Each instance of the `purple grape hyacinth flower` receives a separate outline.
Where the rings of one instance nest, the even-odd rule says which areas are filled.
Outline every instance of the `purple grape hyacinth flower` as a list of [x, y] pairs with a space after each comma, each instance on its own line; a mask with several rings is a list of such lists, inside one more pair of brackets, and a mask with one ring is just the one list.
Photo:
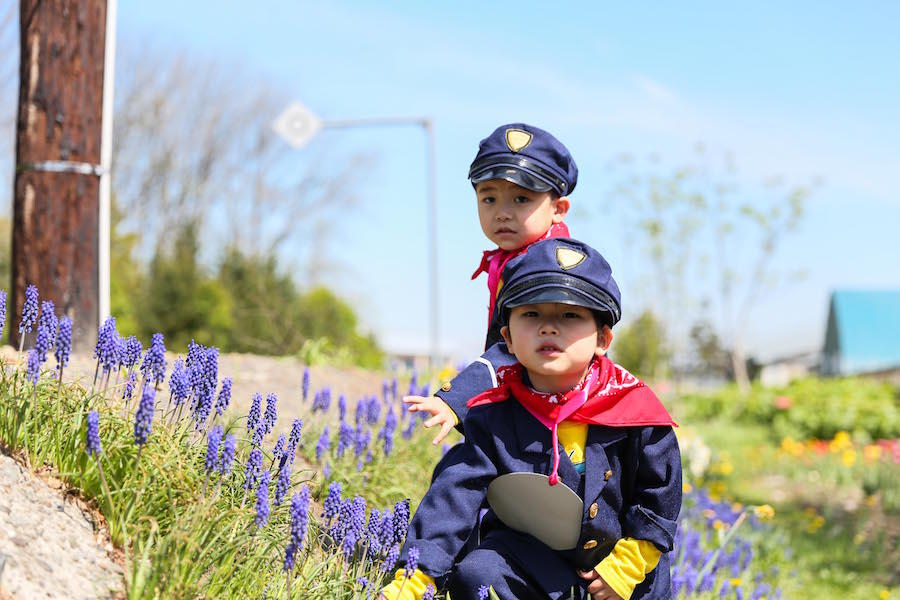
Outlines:
[[345, 503], [346, 511], [343, 516], [345, 521], [344, 525], [343, 538], [341, 541], [341, 546], [342, 552], [346, 560], [350, 560], [355, 551], [357, 543], [361, 540], [364, 531], [365, 523], [365, 514], [366, 502], [361, 496], [357, 495], [352, 501]]
[[207, 473], [211, 473], [215, 471], [218, 465], [219, 449], [223, 434], [223, 430], [221, 426], [216, 426], [208, 432], [208, 444], [205, 463], [205, 469]]
[[418, 547], [411, 547], [408, 552], [407, 560], [407, 564], [405, 570], [405, 576], [408, 578], [412, 577], [413, 573], [417, 570], [420, 553]]
[[137, 373], [133, 371], [128, 373], [123, 391], [122, 399], [127, 401], [131, 399], [133, 394], [134, 388], [137, 382]]
[[352, 446], [355, 432], [346, 422], [342, 421], [341, 420], [338, 434], [337, 457], [342, 457], [346, 450]]
[[287, 448], [288, 462], [293, 463], [295, 459], [295, 455], [301, 439], [302, 429], [303, 423], [301, 419], [293, 419], [291, 430]]
[[485, 585], [480, 585], [477, 591], [478, 600], [487, 600], [489, 596], [490, 590], [489, 586]]
[[125, 341], [125, 345], [122, 360], [123, 366], [127, 369], [133, 369], [139, 362], [143, 353], [143, 346], [137, 337], [131, 334]]
[[262, 468], [262, 462], [263, 458], [262, 451], [258, 448], [253, 448], [250, 452], [245, 470], [245, 480], [242, 487], [246, 490], [251, 490], [255, 487], [260, 475]]
[[273, 429], [277, 419], [277, 395], [274, 393], [268, 393], [266, 399], [266, 407], [264, 415], [264, 434], [268, 435]]
[[145, 354], [141, 369], [142, 373], [147, 381], [152, 381], [156, 386], [164, 380], [166, 366], [164, 338], [162, 333], [153, 333], [151, 341], [151, 345]]
[[48, 300], [41, 303], [41, 312], [38, 323], [38, 332], [34, 347], [38, 352], [42, 363], [47, 360], [47, 354], [56, 343], [59, 324], [58, 319], [55, 314], [55, 307], [52, 301]]
[[284, 571], [289, 571], [294, 567], [296, 555], [302, 549], [308, 525], [308, 514], [310, 493], [307, 485], [303, 485], [299, 493], [292, 497], [290, 509], [291, 523], [291, 538], [286, 551], [284, 566]]
[[24, 296], [24, 300], [19, 328], [19, 334], [31, 332], [38, 316], [38, 288], [33, 284], [29, 284], [26, 289]]
[[281, 502], [288, 491], [290, 486], [291, 468], [291, 463], [285, 462], [280, 468], [275, 491], [274, 502], [275, 506], [280, 506]]
[[270, 509], [268, 499], [269, 484], [271, 479], [271, 472], [267, 470], [262, 473], [257, 490], [256, 515], [256, 524], [258, 528], [263, 528], [268, 521]]
[[309, 369], [307, 366], [304, 370], [302, 378], [302, 399], [304, 403], [308, 400], [308, 396], [310, 384], [310, 378]]
[[86, 445], [86, 449], [89, 456], [99, 456], [102, 452], [102, 446], [99, 434], [99, 413], [95, 410], [91, 410], [87, 416]]
[[[59, 332], [56, 346], [55, 355], [60, 373], [68, 364], [70, 357], [72, 345], [72, 329], [73, 323], [71, 318], [67, 317], [62, 317], [59, 322]], [[0, 324], [0, 335], [2, 335], [2, 324]]]
[[410, 517], [410, 500], [407, 498], [397, 502], [394, 507], [393, 522], [394, 543], [401, 545], [406, 536], [408, 526]]
[[343, 422], [346, 416], [347, 406], [347, 400], [345, 394], [340, 394], [338, 400], [339, 420]]
[[221, 389], [216, 402], [215, 408], [216, 416], [221, 416], [229, 406], [232, 392], [233, 381], [231, 377], [225, 377], [222, 381]]
[[321, 435], [318, 441], [315, 449], [316, 457], [317, 462], [321, 462], [322, 455], [330, 449], [330, 435], [328, 425], [323, 430]]
[[380, 511], [376, 508], [372, 508], [369, 515], [365, 535], [369, 556], [372, 557], [380, 553], [381, 549], [380, 539], [381, 515]]
[[225, 439], [223, 446], [219, 467], [219, 472], [224, 476], [230, 474], [235, 456], [236, 444], [236, 435], [228, 435]]
[[139, 405], [135, 415], [134, 435], [135, 439], [135, 444], [141, 446], [147, 442], [150, 434], [152, 433], [152, 426], [154, 411], [155, 389], [149, 383], [145, 383]]
[[180, 406], [187, 398], [190, 393], [190, 387], [189, 374], [182, 359], [179, 358], [175, 360], [169, 382], [171, 395], [173, 401], [176, 406]]
[[5, 327], [6, 314], [7, 308], [7, 294], [6, 290], [0, 290], [0, 336], [1, 338]]
[[273, 463], [277, 462], [281, 463], [283, 458], [285, 453], [286, 439], [284, 434], [280, 434], [274, 447], [272, 455]]
[[436, 592], [435, 587], [429, 583], [426, 587], [423, 597], [423, 600], [434, 600]]
[[26, 375], [26, 379], [36, 386], [40, 376], [41, 364], [39, 352], [35, 348], [31, 348], [28, 352], [27, 356]]
[[257, 446], [260, 444], [256, 440], [256, 431], [260, 429], [259, 425], [261, 417], [261, 410], [262, 396], [258, 393], [254, 393], [252, 397], [251, 407], [248, 416], [247, 425], [248, 433], [251, 437], [253, 445]]
[[393, 570], [393, 568], [397, 561], [399, 557], [399, 553], [400, 551], [399, 546], [393, 546], [389, 551], [386, 556], [380, 568], [382, 573], [387, 573]]
[[323, 509], [322, 518], [327, 521], [329, 521], [338, 516], [342, 501], [342, 487], [341, 483], [335, 481], [330, 484], [328, 490], [328, 494], [323, 504]]

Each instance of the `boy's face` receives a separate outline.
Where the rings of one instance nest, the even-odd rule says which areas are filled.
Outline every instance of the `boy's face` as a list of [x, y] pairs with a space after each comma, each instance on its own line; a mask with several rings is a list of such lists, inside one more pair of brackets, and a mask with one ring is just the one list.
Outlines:
[[552, 224], [562, 222], [569, 208], [569, 200], [565, 197], [557, 197], [551, 192], [536, 192], [502, 179], [494, 179], [476, 184], [476, 191], [480, 224], [485, 235], [502, 249], [509, 251], [516, 250], [537, 240], [549, 230]]
[[511, 309], [509, 324], [500, 330], [510, 350], [527, 370], [533, 387], [539, 391], [550, 393], [562, 392], [571, 389], [583, 379], [594, 356], [603, 355], [608, 349], [613, 337], [611, 329], [605, 325], [599, 329], [591, 310], [583, 307], [557, 303], [542, 303], [525, 305]]

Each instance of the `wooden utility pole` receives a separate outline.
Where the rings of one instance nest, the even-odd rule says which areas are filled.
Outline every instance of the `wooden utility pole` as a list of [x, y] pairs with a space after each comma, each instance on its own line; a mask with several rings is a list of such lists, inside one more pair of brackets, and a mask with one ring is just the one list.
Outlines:
[[[107, 0], [20, 0], [20, 83], [17, 123], [15, 184], [14, 189], [12, 266], [13, 288], [9, 304], [11, 343], [18, 345], [18, 326], [26, 285], [37, 284], [41, 298], [54, 300], [57, 313], [73, 317], [75, 348], [92, 347], [98, 327], [98, 229], [102, 110]], [[26, 341], [33, 342], [33, 333]]]

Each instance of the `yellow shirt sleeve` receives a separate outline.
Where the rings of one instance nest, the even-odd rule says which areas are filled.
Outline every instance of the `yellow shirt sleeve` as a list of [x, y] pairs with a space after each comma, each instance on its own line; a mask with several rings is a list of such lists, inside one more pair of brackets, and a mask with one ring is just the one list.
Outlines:
[[643, 581], [647, 574], [657, 566], [661, 553], [652, 542], [627, 537], [618, 540], [611, 553], [596, 566], [595, 570], [612, 589], [625, 600], [630, 598], [636, 586]]
[[409, 579], [405, 577], [405, 569], [398, 569], [395, 575], [395, 579], [382, 590], [382, 595], [388, 600], [421, 600], [425, 593], [426, 589], [429, 584], [435, 587], [435, 580], [420, 570], [415, 570]]

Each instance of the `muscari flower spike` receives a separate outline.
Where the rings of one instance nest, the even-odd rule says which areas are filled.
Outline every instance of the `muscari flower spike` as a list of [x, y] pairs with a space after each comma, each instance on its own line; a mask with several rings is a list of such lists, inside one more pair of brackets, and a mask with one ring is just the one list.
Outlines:
[[264, 434], [267, 435], [272, 431], [277, 419], [277, 395], [274, 393], [268, 393], [266, 399], [266, 407], [264, 415]]
[[310, 378], [309, 371], [308, 367], [304, 369], [302, 380], [302, 398], [304, 402], [307, 402], [310, 383]]
[[144, 384], [139, 405], [135, 415], [134, 435], [136, 444], [140, 446], [146, 443], [152, 431], [152, 424], [154, 413], [155, 390], [149, 382]]
[[408, 552], [407, 559], [407, 563], [405, 572], [405, 576], [408, 578], [411, 577], [418, 567], [418, 563], [420, 555], [419, 549], [416, 547], [411, 547]]
[[330, 484], [328, 490], [328, 494], [323, 504], [323, 509], [322, 518], [326, 520], [330, 520], [338, 516], [342, 501], [342, 487], [341, 483], [335, 481]]
[[275, 490], [274, 503], [276, 506], [280, 506], [281, 502], [288, 491], [290, 486], [291, 468], [291, 464], [286, 462], [280, 468]]
[[235, 455], [236, 445], [236, 435], [228, 435], [225, 439], [219, 464], [219, 471], [222, 475], [226, 475], [230, 474]]
[[258, 528], [264, 527], [268, 520], [270, 511], [268, 499], [268, 493], [271, 476], [271, 472], [266, 470], [261, 475], [257, 489], [256, 516], [256, 524]]
[[154, 333], [152, 336], [151, 345], [145, 354], [143, 362], [141, 366], [141, 370], [146, 380], [152, 381], [156, 386], [164, 380], [166, 366], [164, 338], [162, 333]]
[[122, 400], [129, 400], [132, 398], [133, 392], [137, 382], [137, 373], [133, 371], [128, 373], [123, 391]]
[[489, 586], [485, 585], [480, 585], [477, 591], [478, 600], [487, 600], [489, 596], [490, 590]]
[[338, 399], [339, 419], [341, 422], [345, 419], [347, 407], [347, 402], [345, 394], [341, 394]]
[[58, 333], [59, 322], [55, 314], [55, 307], [53, 302], [48, 300], [41, 303], [41, 312], [38, 323], [38, 334], [34, 346], [38, 351], [42, 363], [47, 360], [47, 354], [51, 348], [55, 345]]
[[125, 340], [125, 345], [122, 359], [122, 363], [125, 368], [131, 369], [137, 365], [143, 353], [143, 346], [136, 336], [132, 335]]
[[342, 457], [346, 450], [353, 445], [355, 430], [345, 422], [341, 420], [338, 435], [337, 457]]
[[233, 381], [231, 377], [225, 377], [222, 381], [221, 389], [216, 402], [215, 408], [216, 416], [221, 416], [228, 407], [231, 399]]
[[394, 542], [398, 544], [402, 543], [406, 535], [410, 517], [410, 501], [408, 498], [399, 501], [395, 504], [393, 516], [394, 520], [393, 524]]
[[33, 284], [29, 284], [26, 289], [24, 296], [24, 300], [19, 328], [19, 334], [31, 332], [34, 325], [37, 319], [38, 313], [38, 288]]
[[253, 441], [253, 445], [259, 446], [259, 444], [256, 440], [256, 431], [258, 430], [261, 417], [261, 408], [262, 398], [260, 393], [254, 393], [252, 397], [251, 407], [248, 414], [247, 427], [248, 431]]
[[223, 430], [221, 426], [216, 426], [209, 431], [208, 436], [208, 444], [205, 462], [205, 469], [207, 473], [211, 473], [216, 470], [218, 463], [219, 448], [223, 434]]
[[302, 548], [308, 525], [309, 489], [307, 485], [303, 485], [299, 493], [292, 497], [290, 509], [291, 523], [291, 530], [290, 541], [286, 550], [284, 566], [284, 571], [290, 571], [294, 566], [296, 555]]
[[182, 359], [179, 358], [175, 360], [169, 383], [171, 395], [175, 406], [180, 406], [186, 399], [190, 393], [190, 387], [189, 374]]
[[[67, 317], [62, 317], [59, 322], [59, 332], [57, 340], [55, 355], [59, 370], [62, 371], [68, 364], [70, 357], [72, 345], [72, 338], [73, 322], [71, 318]], [[0, 325], [0, 334], [2, 334], [2, 325]]]
[[293, 419], [287, 450], [289, 463], [293, 463], [295, 456], [296, 450], [299, 445], [301, 437], [303, 423], [301, 419]]
[[322, 455], [330, 449], [330, 438], [329, 429], [327, 425], [323, 430], [321, 435], [318, 441], [315, 449], [316, 457], [317, 462], [321, 462]]
[[262, 468], [263, 457], [262, 452], [259, 448], [254, 448], [250, 452], [245, 470], [245, 480], [243, 486], [245, 490], [252, 490], [255, 486], [259, 478]]
[[344, 527], [344, 535], [341, 546], [345, 559], [349, 560], [352, 556], [355, 550], [357, 542], [361, 540], [364, 531], [365, 523], [365, 514], [366, 502], [361, 496], [357, 495], [351, 502], [347, 503], [346, 520]]
[[7, 308], [7, 294], [6, 290], [0, 290], [0, 336], [1, 338], [5, 327], [6, 314]]
[[99, 413], [95, 410], [88, 412], [87, 419], [86, 442], [86, 449], [89, 456], [99, 456], [102, 452], [102, 447], [99, 435]]
[[42, 363], [40, 360], [40, 354], [34, 347], [28, 351], [26, 369], [26, 379], [34, 385], [36, 385], [39, 379]]

